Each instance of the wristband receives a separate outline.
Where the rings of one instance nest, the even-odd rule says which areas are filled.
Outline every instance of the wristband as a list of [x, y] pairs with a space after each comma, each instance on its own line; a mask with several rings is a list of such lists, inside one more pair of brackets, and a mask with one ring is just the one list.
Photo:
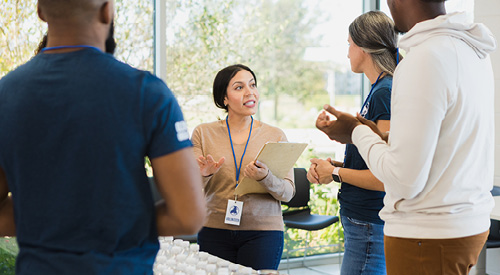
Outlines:
[[342, 181], [342, 180], [339, 174], [339, 169], [340, 171], [341, 167], [334, 167], [334, 169], [332, 173], [333, 180], [336, 182], [337, 182], [341, 183]]

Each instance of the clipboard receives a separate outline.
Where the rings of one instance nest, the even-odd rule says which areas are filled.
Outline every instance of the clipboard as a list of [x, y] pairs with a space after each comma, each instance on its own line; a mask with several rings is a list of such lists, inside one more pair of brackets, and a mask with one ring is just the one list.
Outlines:
[[[272, 142], [267, 142], [261, 149], [255, 159], [267, 165], [272, 174], [281, 179], [285, 177], [296, 162], [304, 150], [307, 146], [307, 143]], [[235, 189], [235, 195], [241, 195], [251, 193], [268, 193], [266, 189], [257, 181], [246, 177], [244, 177]]]

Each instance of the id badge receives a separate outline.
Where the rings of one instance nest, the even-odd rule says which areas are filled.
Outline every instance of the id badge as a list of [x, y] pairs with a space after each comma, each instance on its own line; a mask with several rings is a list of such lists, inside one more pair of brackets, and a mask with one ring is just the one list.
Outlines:
[[232, 200], [228, 200], [227, 208], [226, 212], [225, 221], [226, 224], [230, 224], [238, 226], [240, 225], [241, 218], [242, 212], [243, 202], [241, 201]]

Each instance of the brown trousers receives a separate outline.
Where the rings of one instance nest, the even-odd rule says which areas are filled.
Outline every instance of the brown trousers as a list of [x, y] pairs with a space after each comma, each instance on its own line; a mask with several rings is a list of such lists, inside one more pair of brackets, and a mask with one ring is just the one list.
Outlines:
[[476, 263], [481, 250], [485, 243], [490, 231], [485, 232], [477, 235], [467, 237], [450, 239], [415, 239], [401, 238], [385, 236], [384, 241], [387, 275], [432, 275], [436, 274], [445, 275], [467, 275], [472, 267]]

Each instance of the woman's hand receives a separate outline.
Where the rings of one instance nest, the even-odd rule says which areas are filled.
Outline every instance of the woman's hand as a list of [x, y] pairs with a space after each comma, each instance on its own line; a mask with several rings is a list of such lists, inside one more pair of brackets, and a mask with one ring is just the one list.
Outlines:
[[326, 160], [314, 158], [310, 160], [311, 164], [311, 165], [308, 171], [307, 176], [308, 180], [313, 183], [326, 184], [327, 184], [333, 181], [332, 175], [333, 167], [334, 169], [334, 165], [330, 157]]
[[221, 157], [219, 161], [217, 162], [215, 161], [211, 155], [207, 155], [207, 157], [199, 156], [197, 160], [200, 170], [201, 175], [205, 177], [210, 176], [218, 172], [223, 163], [224, 163], [225, 159], [224, 157]]
[[253, 179], [257, 181], [259, 181], [263, 179], [268, 175], [269, 171], [268, 167], [263, 163], [259, 161], [251, 161], [245, 168], [244, 172], [244, 176]]

